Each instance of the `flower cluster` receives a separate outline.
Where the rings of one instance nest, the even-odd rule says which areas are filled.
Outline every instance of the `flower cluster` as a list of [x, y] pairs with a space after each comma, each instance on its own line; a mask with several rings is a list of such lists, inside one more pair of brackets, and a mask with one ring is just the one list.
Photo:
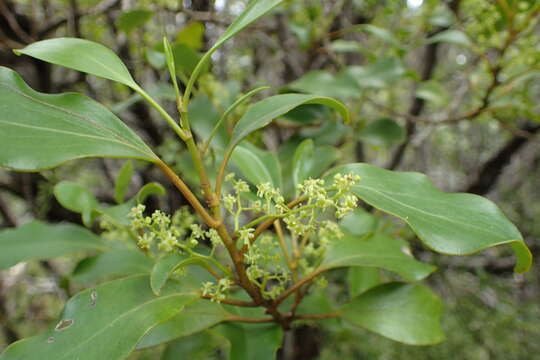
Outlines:
[[285, 266], [281, 265], [282, 261], [282, 256], [279, 247], [271, 234], [264, 234], [257, 243], [249, 245], [247, 251], [244, 255], [244, 262], [249, 265], [247, 271], [247, 275], [250, 281], [259, 288], [263, 296], [273, 299], [277, 297], [280, 293], [284, 291], [285, 286], [290, 279], [290, 275]]
[[226, 278], [221, 278], [217, 283], [209, 282], [205, 282], [203, 285], [202, 292], [203, 296], [209, 297], [211, 301], [220, 303], [226, 296], [226, 294], [233, 284], [233, 282]]
[[157, 243], [157, 250], [163, 252], [168, 253], [174, 250], [187, 250], [197, 246], [202, 239], [208, 238], [214, 247], [222, 243], [216, 231], [212, 229], [205, 231], [199, 225], [195, 223], [196, 220], [194, 215], [190, 213], [188, 208], [184, 207], [175, 212], [172, 217], [159, 210], [154, 211], [151, 216], [144, 216], [145, 205], [140, 204], [130, 210], [129, 216], [131, 219], [131, 227], [137, 235], [138, 245], [144, 250], [152, 249], [153, 245]]
[[[361, 178], [355, 174], [336, 174], [331, 184], [326, 184], [324, 179], [308, 179], [297, 186], [299, 204], [291, 208], [287, 207], [283, 194], [269, 183], [259, 184], [256, 188], [256, 194], [250, 193], [250, 186], [242, 180], [235, 179], [232, 173], [225, 178], [231, 184], [232, 192], [223, 196], [224, 208], [233, 216], [235, 232], [239, 247], [245, 247], [244, 260], [248, 266], [246, 271], [250, 281], [258, 287], [266, 298], [275, 298], [282, 292], [289, 281], [291, 274], [285, 266], [278, 241], [272, 234], [265, 233], [257, 241], [253, 242], [255, 226], [265, 219], [271, 217], [282, 219], [290, 233], [290, 244], [295, 250], [293, 256], [300, 272], [306, 274], [314, 270], [320, 263], [330, 242], [344, 236], [336, 222], [329, 219], [329, 212], [338, 220], [355, 209], [359, 198], [350, 190]], [[247, 211], [260, 217], [240, 228], [241, 216]]]

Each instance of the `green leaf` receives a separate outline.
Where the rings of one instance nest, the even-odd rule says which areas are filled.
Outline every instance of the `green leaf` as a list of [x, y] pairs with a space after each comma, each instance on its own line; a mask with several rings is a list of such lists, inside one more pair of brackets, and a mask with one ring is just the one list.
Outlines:
[[54, 167], [73, 159], [88, 157], [136, 158], [152, 162], [157, 161], [157, 157], [142, 140], [105, 107], [82, 95], [76, 94], [48, 95], [37, 92], [28, 87], [18, 74], [7, 68], [0, 67], [0, 97], [2, 101], [0, 108], [0, 166], [22, 171], [37, 171]]
[[204, 360], [213, 359], [217, 349], [222, 347], [224, 341], [225, 341], [223, 337], [211, 331], [205, 331], [180, 339], [168, 345], [163, 354], [160, 360], [176, 360], [180, 359], [199, 360]]
[[151, 19], [153, 15], [153, 11], [142, 9], [135, 9], [130, 11], [124, 12], [118, 17], [116, 24], [119, 30], [129, 33], [138, 28], [142, 26]]
[[134, 171], [132, 162], [128, 160], [121, 168], [115, 182], [115, 201], [119, 204], [124, 203], [125, 195], [127, 191], [133, 175]]
[[385, 269], [396, 273], [408, 281], [415, 281], [420, 280], [426, 277], [435, 270], [434, 266], [423, 263], [416, 260], [405, 252], [408, 248], [407, 242], [402, 240], [385, 236], [381, 234], [376, 234], [361, 237], [353, 235], [346, 235], [342, 238], [334, 240], [326, 252], [325, 257], [319, 269], [325, 269], [326, 270], [341, 267], [350, 267], [354, 266], [367, 267], [375, 267]]
[[301, 184], [302, 182], [310, 177], [310, 171], [313, 167], [314, 157], [314, 147], [313, 140], [309, 139], [306, 139], [299, 145], [294, 154], [292, 164], [292, 169], [293, 185], [296, 190], [296, 185]]
[[262, 150], [251, 144], [246, 142], [240, 145], [241, 146], [236, 147], [231, 158], [232, 162], [239, 168], [242, 174], [248, 181], [254, 185], [258, 185], [264, 183], [269, 183], [276, 188], [281, 188], [281, 171], [280, 164], [276, 156], [271, 152]]
[[347, 280], [349, 291], [349, 295], [351, 299], [371, 288], [381, 283], [381, 278], [379, 269], [371, 267], [349, 267], [347, 275]]
[[471, 41], [467, 35], [461, 31], [457, 30], [445, 30], [428, 39], [427, 42], [428, 44], [432, 43], [441, 42], [445, 42], [466, 47], [470, 47], [473, 45]]
[[382, 118], [371, 123], [361, 130], [360, 135], [361, 138], [368, 143], [376, 146], [389, 147], [400, 143], [404, 141], [406, 136], [405, 130], [402, 125], [401, 125], [394, 120], [389, 118]]
[[339, 112], [344, 119], [345, 123], [349, 123], [349, 114], [347, 108], [341, 103], [331, 98], [313, 95], [295, 94], [284, 94], [272, 96], [258, 102], [251, 106], [238, 122], [233, 131], [231, 140], [229, 144], [229, 150], [231, 150], [245, 137], [252, 132], [257, 130], [269, 124], [273, 119], [285, 114], [289, 111], [303, 104], [320, 104], [328, 106]]
[[[185, 44], [181, 43], [177, 43], [172, 46], [172, 51], [174, 55], [175, 65], [177, 69], [184, 72], [184, 74], [189, 75], [193, 72], [198, 63], [202, 57], [199, 53], [192, 48]], [[208, 64], [201, 70], [201, 74], [205, 73], [210, 69]]]
[[136, 349], [141, 349], [154, 346], [180, 338], [194, 334], [203, 330], [209, 328], [226, 320], [229, 315], [220, 304], [206, 300], [200, 299], [187, 306], [184, 311], [178, 314], [169, 320], [158, 325], [142, 338]]
[[114, 52], [101, 44], [86, 40], [77, 38], [56, 38], [36, 42], [31, 44], [24, 48], [13, 51], [18, 55], [23, 54], [51, 63], [119, 82], [135, 89], [139, 88], [133, 79], [126, 66]]
[[186, 45], [195, 50], [199, 50], [203, 47], [204, 43], [204, 37], [205, 27], [203, 23], [198, 21], [194, 21], [189, 24], [180, 30], [177, 35], [176, 42], [182, 44]]
[[419, 284], [389, 283], [371, 289], [355, 298], [340, 310], [343, 320], [371, 331], [396, 341], [411, 345], [429, 345], [439, 343], [445, 338], [439, 323], [442, 309], [442, 301], [426, 287]]
[[300, 78], [287, 85], [287, 88], [295, 90], [299, 90], [304, 92], [343, 99], [346, 99], [360, 95], [360, 89], [352, 77], [345, 72], [341, 72], [335, 76], [326, 71], [318, 70], [309, 72]]
[[431, 102], [434, 106], [439, 107], [443, 107], [447, 105], [450, 100], [450, 96], [446, 88], [436, 81], [431, 80], [420, 84], [416, 91], [416, 96], [427, 101]]
[[376, 26], [369, 24], [363, 24], [356, 27], [360, 30], [361, 30], [365, 31], [374, 36], [380, 39], [393, 45], [398, 46], [400, 45], [396, 38], [394, 36], [392, 32], [384, 28]]
[[377, 227], [377, 221], [375, 217], [371, 214], [362, 208], [358, 208], [349, 213], [342, 218], [339, 223], [340, 227], [345, 230], [349, 233], [355, 235], [363, 235], [367, 233], [374, 232]]
[[141, 338], [156, 325], [169, 319], [181, 311], [183, 307], [193, 301], [197, 295], [193, 290], [184, 290], [182, 284], [177, 283], [167, 289], [161, 297], [155, 297], [149, 286], [148, 276], [135, 276], [102, 284], [92, 289], [85, 290], [69, 300], [58, 322], [40, 335], [17, 342], [8, 347], [0, 357], [1, 360], [25, 359], [88, 360], [103, 359], [114, 360], [126, 358]]
[[333, 169], [330, 175], [337, 173], [347, 174], [352, 173], [360, 176], [361, 180], [352, 187], [352, 191], [363, 200], [378, 209], [398, 217], [407, 222], [422, 241], [432, 250], [449, 255], [465, 255], [474, 253], [490, 247], [509, 243], [516, 254], [517, 262], [514, 270], [519, 273], [527, 272], [532, 262], [532, 256], [517, 228], [507, 219], [499, 208], [489, 200], [476, 195], [459, 193], [449, 194], [441, 191], [434, 186], [425, 175], [411, 172], [394, 172], [366, 164], [357, 163], [343, 166]]
[[275, 360], [277, 351], [281, 346], [283, 335], [282, 328], [275, 324], [246, 324], [224, 323], [219, 325], [217, 329], [224, 337], [228, 339], [231, 345], [229, 359], [240, 360], [250, 360], [254, 359], [261, 360]]
[[82, 283], [101, 281], [108, 278], [139, 274], [149, 274], [152, 268], [153, 261], [138, 250], [117, 249], [119, 250], [106, 251], [102, 254], [93, 257], [87, 258], [78, 263], [73, 273], [72, 278], [75, 282]]
[[53, 192], [58, 202], [65, 208], [74, 212], [80, 213], [82, 215], [82, 219], [85, 226], [89, 227], [91, 226], [96, 214], [95, 209], [99, 208], [99, 202], [91, 192], [85, 187], [76, 183], [65, 181], [55, 185]]
[[172, 253], [161, 258], [156, 262], [152, 270], [150, 279], [151, 287], [154, 293], [159, 296], [162, 288], [165, 284], [167, 280], [176, 269], [181, 266], [181, 264], [189, 260], [189, 258], [183, 255], [176, 253]]
[[406, 75], [406, 70], [401, 60], [395, 57], [387, 57], [381, 59], [374, 63], [367, 66], [351, 66], [345, 69], [343, 72], [355, 80], [360, 88], [384, 88], [390, 85], [394, 85], [398, 81]]
[[245, 9], [226, 30], [208, 52], [211, 53], [215, 51], [227, 41], [259, 18], [263, 16], [285, 0], [251, 0]]
[[102, 251], [107, 249], [107, 245], [97, 236], [84, 228], [73, 224], [47, 224], [37, 221], [33, 221], [15, 229], [9, 229], [0, 231], [0, 247], [3, 249], [0, 252], [0, 268], [7, 268], [23, 260], [36, 259], [47, 259], [82, 251]]

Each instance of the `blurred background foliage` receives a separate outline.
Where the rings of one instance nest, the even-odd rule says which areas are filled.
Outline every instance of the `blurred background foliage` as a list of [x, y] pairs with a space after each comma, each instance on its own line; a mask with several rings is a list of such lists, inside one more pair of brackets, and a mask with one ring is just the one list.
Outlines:
[[[364, 161], [391, 169], [424, 172], [445, 191], [464, 191], [486, 196], [497, 202], [522, 232], [534, 255], [539, 255], [540, 243], [540, 28], [540, 3], [536, 0], [290, 0], [217, 51], [202, 78], [191, 106], [193, 127], [196, 134], [204, 139], [225, 108], [255, 86], [270, 85], [274, 93], [286, 90], [320, 94], [338, 98], [349, 106], [353, 120], [350, 128], [343, 125], [324, 108], [312, 104], [301, 107], [250, 138], [250, 142], [280, 158], [284, 175], [288, 173], [295, 148], [303, 139], [313, 139], [316, 151], [333, 163]], [[185, 81], [202, 54], [246, 4], [244, 0], [1, 0], [0, 5], [0, 64], [18, 71], [38, 91], [53, 93], [73, 90], [85, 93], [112, 108], [191, 183], [197, 181], [185, 151], [155, 113], [126, 87], [12, 53], [11, 49], [51, 37], [81, 37], [106, 44], [121, 57], [137, 80], [174, 112], [174, 92], [169, 84], [161, 38], [166, 35], [172, 43], [180, 80]], [[512, 274], [513, 258], [505, 249], [492, 249], [472, 257], [454, 258], [421, 250], [412, 234], [407, 235], [418, 258], [438, 264], [440, 271], [428, 280], [447, 305], [443, 322], [448, 340], [436, 346], [409, 348], [354, 328], [335, 328], [330, 320], [317, 327], [310, 322], [293, 330], [291, 351], [296, 359], [453, 359], [540, 359], [540, 270], [537, 263], [527, 275]], [[43, 330], [60, 312], [64, 301], [82, 287], [69, 277], [82, 256], [22, 263], [0, 273], [0, 350], [10, 343]], [[100, 202], [114, 203], [114, 179], [123, 163], [115, 159], [77, 161], [38, 175], [0, 171], [0, 228], [17, 226], [33, 218], [81, 223], [80, 216], [60, 207], [51, 190], [60, 179], [76, 181], [95, 190]], [[168, 186], [159, 173], [144, 164], [136, 164], [137, 175], [131, 188], [132, 194], [145, 182], [158, 181]], [[149, 207], [171, 211], [182, 205], [181, 197], [152, 198]], [[335, 294], [346, 288], [346, 272], [336, 271], [328, 290], [329, 298], [339, 302]], [[132, 359], [160, 359], [160, 348], [133, 354]], [[246, 108], [239, 107], [219, 131], [225, 135]]]

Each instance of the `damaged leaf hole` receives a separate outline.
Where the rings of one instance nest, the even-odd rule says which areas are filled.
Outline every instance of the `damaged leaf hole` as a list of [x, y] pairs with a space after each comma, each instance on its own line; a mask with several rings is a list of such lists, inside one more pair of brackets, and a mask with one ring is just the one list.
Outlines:
[[54, 342], [55, 340], [55, 338], [54, 337], [50, 337], [47, 339], [47, 343], [49, 343], [49, 344]]
[[98, 296], [97, 292], [96, 291], [92, 291], [90, 295], [91, 301], [90, 305], [91, 307], [95, 307], [96, 305], [97, 300]]
[[[73, 325], [74, 321], [73, 319], [63, 319], [56, 325], [55, 330], [57, 331], [61, 331], [66, 329]], [[54, 342], [54, 339], [53, 340]]]

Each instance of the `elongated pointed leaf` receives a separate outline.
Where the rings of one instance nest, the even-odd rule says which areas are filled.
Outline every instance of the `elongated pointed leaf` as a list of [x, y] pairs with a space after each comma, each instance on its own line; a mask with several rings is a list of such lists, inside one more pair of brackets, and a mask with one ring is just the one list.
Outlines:
[[328, 106], [339, 112], [346, 123], [349, 121], [349, 114], [347, 108], [340, 102], [331, 98], [314, 95], [296, 94], [285, 94], [268, 97], [254, 104], [248, 110], [238, 122], [233, 131], [232, 138], [229, 144], [229, 149], [233, 148], [245, 137], [250, 133], [267, 125], [274, 119], [282, 115], [303, 104], [320, 104]]
[[36, 171], [54, 167], [66, 161], [79, 158], [92, 157], [136, 158], [152, 162], [156, 161], [157, 158], [144, 142], [107, 109], [98, 103], [82, 95], [76, 94], [49, 95], [37, 92], [28, 87], [16, 72], [0, 66], [0, 166], [23, 171]]
[[373, 234], [375, 235], [362, 237], [353, 235], [347, 235], [340, 239], [334, 240], [330, 248], [328, 249], [323, 262], [320, 268], [329, 269], [343, 267], [375, 267], [385, 269], [397, 273], [405, 279], [411, 281], [421, 280], [434, 271], [435, 267], [418, 261], [403, 251], [408, 248], [405, 241], [389, 237], [379, 234]]
[[99, 281], [116, 277], [140, 274], [149, 274], [152, 268], [153, 261], [138, 250], [119, 249], [117, 250], [107, 251], [102, 254], [82, 260], [75, 269], [72, 276], [73, 280], [80, 283], [85, 283]]
[[242, 174], [248, 181], [254, 185], [258, 185], [264, 183], [269, 183], [276, 188], [281, 188], [281, 168], [277, 156], [270, 152], [258, 148], [246, 142], [244, 142], [234, 150], [231, 160], [240, 170]]
[[429, 248], [441, 253], [453, 255], [465, 255], [477, 252], [487, 248], [503, 244], [511, 244], [518, 261], [514, 270], [520, 273], [528, 271], [532, 262], [532, 256], [517, 228], [507, 219], [499, 208], [489, 200], [476, 195], [459, 193], [453, 194], [442, 192], [433, 185], [426, 176], [418, 173], [390, 171], [366, 164], [350, 164], [333, 169], [329, 174], [342, 173], [352, 173], [360, 176], [361, 180], [352, 188], [353, 192], [366, 202], [376, 208], [400, 218], [409, 224], [418, 236]]
[[168, 345], [161, 358], [161, 360], [177, 360], [181, 359], [198, 360], [206, 360], [215, 358], [216, 350], [224, 346], [225, 339], [217, 333], [209, 331], [205, 331], [186, 337], [180, 339]]
[[138, 88], [127, 68], [121, 60], [113, 51], [101, 44], [84, 39], [74, 38], [56, 38], [35, 42], [22, 49], [14, 50], [17, 55], [23, 54], [51, 63], [119, 82], [133, 88]]
[[9, 267], [23, 260], [36, 259], [47, 259], [82, 251], [102, 251], [107, 249], [107, 245], [97, 236], [84, 228], [73, 224], [47, 224], [37, 221], [33, 221], [15, 229], [9, 229], [0, 231], [0, 269]]
[[310, 170], [313, 166], [314, 156], [314, 147], [313, 140], [309, 139], [306, 139], [299, 145], [294, 154], [292, 165], [292, 169], [293, 185], [296, 189], [296, 185], [301, 184], [305, 180], [309, 178], [309, 174]]
[[343, 320], [364, 328], [391, 339], [397, 341], [412, 345], [428, 345], [438, 343], [444, 339], [444, 335], [439, 325], [442, 307], [442, 301], [425, 286], [418, 284], [388, 283], [371, 289], [355, 298], [340, 310]]
[[110, 360], [125, 359], [134, 348], [141, 337], [156, 325], [169, 319], [181, 311], [183, 307], [193, 301], [197, 296], [193, 289], [183, 289], [182, 284], [177, 283], [167, 289], [161, 297], [155, 297], [149, 286], [148, 276], [135, 276], [105, 283], [92, 289], [85, 290], [69, 300], [58, 322], [40, 335], [14, 343], [0, 356], [0, 360], [13, 360], [17, 359], [34, 360], [50, 359], [61, 360], [85, 360], [106, 359]]
[[247, 6], [246, 8], [225, 31], [208, 52], [212, 53], [243, 29], [267, 13], [285, 0], [252, 0]]
[[226, 338], [228, 339], [231, 345], [229, 358], [236, 360], [249, 360], [253, 359], [262, 360], [275, 360], [277, 351], [281, 346], [283, 335], [282, 328], [275, 324], [243, 324], [225, 323], [220, 325], [217, 330]]
[[142, 338], [137, 347], [139, 349], [155, 346], [179, 338], [191, 335], [225, 321], [229, 315], [220, 304], [206, 300], [201, 300], [196, 301], [189, 305], [180, 313], [169, 320], [158, 325]]
[[427, 40], [427, 43], [444, 42], [451, 43], [457, 45], [459, 45], [464, 47], [468, 47], [472, 46], [472, 43], [468, 36], [464, 33], [462, 31], [450, 29], [439, 33], [432, 37]]
[[133, 165], [132, 161], [128, 160], [122, 167], [116, 179], [115, 186], [115, 201], [119, 204], [124, 203], [125, 195], [129, 187], [134, 171]]

